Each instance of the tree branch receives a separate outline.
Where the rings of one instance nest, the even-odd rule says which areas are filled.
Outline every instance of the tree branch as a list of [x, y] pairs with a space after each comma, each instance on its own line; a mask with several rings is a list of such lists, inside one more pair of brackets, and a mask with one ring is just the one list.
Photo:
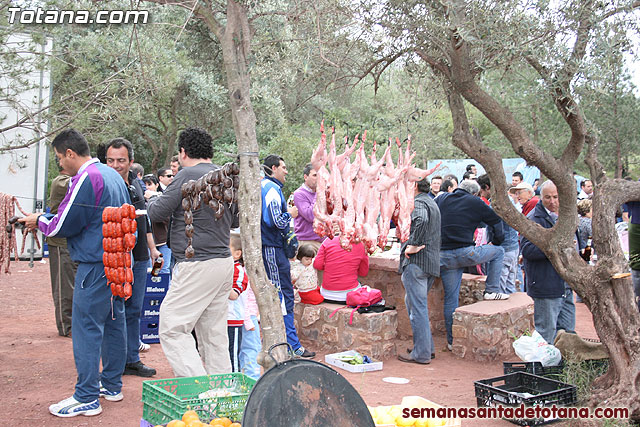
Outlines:
[[0, 153], [12, 151], [17, 149], [26, 148], [32, 145], [37, 143], [43, 139], [55, 134], [67, 127], [74, 121], [76, 117], [87, 109], [93, 104], [93, 101], [106, 93], [106, 88], [104, 90], [98, 93], [93, 97], [91, 101], [86, 104], [82, 109], [78, 111], [69, 119], [67, 121], [44, 134], [36, 138], [34, 138], [22, 144], [16, 145], [12, 145], [0, 147]]
[[619, 13], [624, 12], [628, 12], [634, 9], [636, 9], [640, 8], [640, 0], [635, 0], [632, 4], [628, 6], [624, 6], [616, 8], [607, 12], [600, 17], [599, 21], [603, 21]]
[[441, 61], [439, 62], [425, 53], [422, 49], [415, 49], [415, 53], [428, 64], [433, 69], [439, 72], [447, 78], [450, 78], [450, 70], [448, 66]]

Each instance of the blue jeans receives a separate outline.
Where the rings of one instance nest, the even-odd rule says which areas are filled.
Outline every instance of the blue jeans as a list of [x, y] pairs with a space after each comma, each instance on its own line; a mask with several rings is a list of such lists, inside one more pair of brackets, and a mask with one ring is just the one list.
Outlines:
[[563, 328], [566, 332], [575, 333], [575, 306], [573, 298], [573, 293], [569, 286], [565, 283], [565, 292], [563, 296], [558, 298], [533, 298], [534, 302], [534, 317], [535, 329], [549, 344], [553, 344], [557, 331]]
[[132, 288], [132, 296], [125, 301], [125, 309], [127, 336], [127, 353], [126, 364], [137, 363], [140, 359], [139, 355], [140, 333], [140, 318], [146, 287], [148, 260], [134, 262], [133, 269], [134, 282]]
[[435, 347], [430, 327], [428, 307], [428, 293], [434, 281], [435, 277], [425, 273], [415, 264], [408, 264], [404, 269], [402, 275], [402, 282], [406, 292], [405, 301], [410, 320], [413, 333], [413, 350], [410, 356], [415, 360], [421, 362], [430, 362], [432, 353], [435, 353]]
[[640, 270], [636, 270], [632, 269], [631, 271], [632, 275], [632, 279], [634, 288], [635, 299], [639, 312], [640, 310]]
[[[124, 302], [122, 298], [113, 297], [107, 284], [103, 263], [79, 263], [76, 275], [73, 300], [72, 329], [72, 338], [74, 358], [77, 372], [77, 381], [75, 389], [74, 398], [80, 402], [89, 402], [99, 398], [99, 380], [108, 391], [120, 392], [122, 387], [122, 375], [125, 365], [126, 351]], [[102, 375], [99, 371], [101, 356], [103, 368]]]
[[516, 249], [509, 251], [505, 251], [503, 261], [500, 279], [500, 293], [511, 294], [516, 292], [515, 282], [517, 275], [517, 271], [519, 268], [517, 261], [518, 261], [519, 251], [517, 247]]
[[258, 316], [252, 315], [251, 319], [255, 326], [255, 329], [251, 331], [244, 329], [242, 336], [242, 342], [240, 350], [240, 364], [242, 372], [252, 378], [257, 380], [260, 376], [261, 373], [260, 366], [257, 362], [257, 357], [262, 347], [260, 336], [260, 329], [257, 317]]
[[459, 303], [459, 295], [463, 271], [464, 267], [486, 263], [487, 267], [487, 275], [485, 285], [485, 292], [500, 292], [499, 282], [504, 256], [504, 251], [502, 247], [491, 245], [484, 245], [480, 246], [471, 246], [455, 249], [440, 251], [440, 274], [442, 279], [444, 291], [444, 313], [445, 325], [447, 333], [447, 342], [452, 345], [453, 341], [452, 332], [453, 314]]
[[293, 286], [290, 276], [290, 263], [285, 254], [283, 248], [264, 246], [262, 248], [263, 261], [269, 280], [276, 286], [281, 302], [283, 301], [286, 308], [286, 314], [283, 315], [287, 337], [287, 341], [294, 351], [301, 347], [294, 322], [294, 295]]

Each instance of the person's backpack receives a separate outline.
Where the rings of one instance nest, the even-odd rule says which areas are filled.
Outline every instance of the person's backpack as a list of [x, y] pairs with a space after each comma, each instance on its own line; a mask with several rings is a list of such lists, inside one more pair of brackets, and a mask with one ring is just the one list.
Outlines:
[[289, 259], [295, 258], [299, 245], [297, 237], [294, 231], [288, 229], [288, 232], [282, 231], [281, 233], [283, 240], [283, 246], [285, 253], [286, 257]]
[[[347, 306], [355, 308], [351, 312], [349, 324], [351, 325], [355, 311], [362, 307], [368, 307], [382, 301], [382, 294], [379, 289], [371, 288], [368, 286], [364, 286], [347, 293], [346, 300]], [[339, 307], [328, 317], [332, 317], [339, 310], [345, 307]]]

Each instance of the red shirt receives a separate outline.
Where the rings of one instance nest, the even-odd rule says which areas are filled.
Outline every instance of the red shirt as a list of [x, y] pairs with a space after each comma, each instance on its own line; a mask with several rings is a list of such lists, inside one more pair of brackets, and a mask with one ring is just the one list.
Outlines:
[[535, 195], [527, 202], [522, 206], [522, 211], [523, 215], [527, 216], [534, 208], [537, 203], [539, 202], [539, 197], [538, 199]]
[[369, 268], [369, 258], [362, 243], [352, 244], [352, 250], [349, 252], [344, 250], [340, 245], [338, 235], [332, 239], [325, 239], [322, 244], [314, 260], [313, 267], [318, 270], [324, 270], [323, 279], [321, 286], [327, 290], [336, 291], [343, 291], [352, 289], [358, 286], [358, 276], [367, 276]]

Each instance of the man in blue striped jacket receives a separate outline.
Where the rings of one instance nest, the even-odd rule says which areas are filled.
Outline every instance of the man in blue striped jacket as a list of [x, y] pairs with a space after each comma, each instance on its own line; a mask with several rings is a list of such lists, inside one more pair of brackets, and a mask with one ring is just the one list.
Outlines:
[[288, 172], [283, 158], [275, 155], [270, 155], [265, 158], [263, 164], [265, 175], [261, 183], [262, 205], [261, 232], [263, 261], [268, 277], [277, 288], [281, 301], [284, 305], [283, 310], [284, 320], [288, 342], [293, 349], [295, 354], [302, 357], [314, 357], [315, 353], [304, 348], [299, 341], [294, 322], [294, 293], [290, 275], [290, 263], [285, 254], [282, 232], [289, 232], [291, 218], [297, 217], [299, 210], [294, 206], [288, 209], [282, 190]]
[[[71, 128], [62, 132], [51, 142], [61, 166], [73, 176], [67, 193], [58, 208], [57, 214], [34, 213], [22, 219], [28, 229], [39, 228], [46, 236], [66, 237], [70, 256], [78, 265], [74, 286], [72, 317], [72, 336], [74, 357], [77, 371], [77, 381], [74, 395], [48, 407], [51, 413], [59, 417], [88, 416], [97, 415], [103, 412], [98, 397], [113, 401], [122, 400], [122, 375], [125, 365], [126, 353], [124, 299], [117, 297], [113, 298], [104, 273], [102, 237], [102, 212], [104, 207], [130, 203], [129, 195], [122, 179], [116, 171], [91, 157], [89, 147], [83, 135]], [[102, 355], [103, 370], [100, 375], [100, 359]]]

